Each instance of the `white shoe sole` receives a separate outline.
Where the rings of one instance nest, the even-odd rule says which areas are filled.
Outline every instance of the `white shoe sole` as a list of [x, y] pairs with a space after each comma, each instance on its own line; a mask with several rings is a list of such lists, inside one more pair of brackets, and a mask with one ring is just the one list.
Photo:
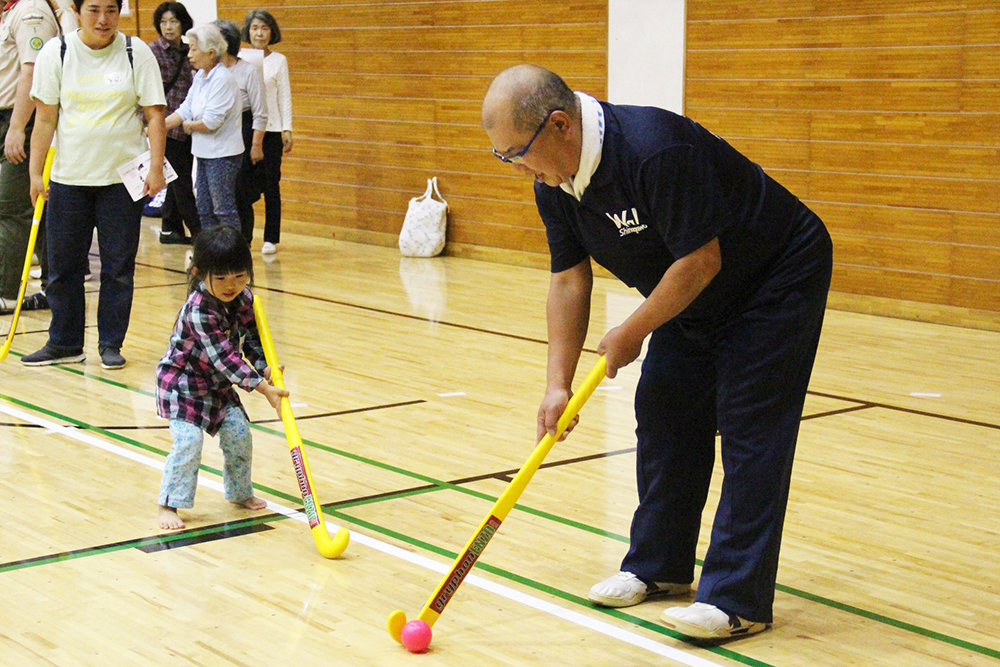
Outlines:
[[613, 596], [602, 595], [592, 591], [588, 594], [588, 598], [591, 602], [605, 607], [620, 608], [634, 606], [641, 603], [647, 599], [661, 597], [669, 597], [687, 594], [691, 589], [690, 584], [679, 584], [666, 583], [662, 584], [658, 584], [659, 588], [651, 593], [647, 593], [643, 592], [628, 598]]
[[32, 362], [25, 362], [22, 357], [22, 364], [29, 366], [42, 366], [73, 363], [83, 363], [86, 359], [85, 353], [79, 355], [69, 356], [56, 359]]
[[642, 602], [647, 598], [646, 594], [642, 594], [626, 598], [600, 595], [592, 592], [588, 594], [588, 599], [595, 604], [606, 607], [617, 608], [621, 608], [633, 606]]
[[664, 614], [660, 617], [662, 622], [684, 635], [695, 638], [712, 640], [736, 638], [759, 633], [766, 629], [769, 624], [753, 622], [747, 622], [739, 628], [713, 631], [699, 625], [686, 622]]

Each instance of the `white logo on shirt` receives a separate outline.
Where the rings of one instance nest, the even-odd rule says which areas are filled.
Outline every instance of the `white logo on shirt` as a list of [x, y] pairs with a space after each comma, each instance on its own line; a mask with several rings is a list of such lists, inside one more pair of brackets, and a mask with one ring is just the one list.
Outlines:
[[640, 232], [648, 228], [648, 226], [639, 222], [637, 211], [635, 207], [631, 208], [632, 219], [628, 219], [629, 210], [622, 210], [620, 217], [615, 214], [606, 212], [606, 216], [613, 221], [621, 236]]
[[126, 80], [126, 73], [123, 71], [119, 72], [109, 72], [105, 74], [104, 82], [106, 86], [118, 85], [122, 83]]

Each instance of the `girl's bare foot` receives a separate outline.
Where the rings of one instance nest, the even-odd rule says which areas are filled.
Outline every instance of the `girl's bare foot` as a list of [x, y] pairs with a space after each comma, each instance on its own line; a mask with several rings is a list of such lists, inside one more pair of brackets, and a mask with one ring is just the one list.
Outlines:
[[267, 504], [266, 501], [255, 496], [253, 496], [247, 500], [238, 502], [234, 504], [253, 510], [258, 510], [266, 508]]
[[160, 529], [173, 530], [184, 529], [186, 526], [177, 513], [176, 509], [164, 506], [159, 506], [159, 512], [158, 517]]

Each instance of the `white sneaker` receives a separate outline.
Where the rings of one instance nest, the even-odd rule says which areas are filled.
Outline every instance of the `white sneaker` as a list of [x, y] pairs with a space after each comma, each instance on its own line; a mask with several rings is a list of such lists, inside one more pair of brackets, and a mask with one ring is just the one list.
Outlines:
[[684, 594], [690, 591], [690, 584], [681, 584], [662, 582], [655, 582], [649, 586], [631, 572], [621, 571], [611, 577], [594, 585], [589, 592], [588, 599], [598, 605], [610, 607], [628, 607], [641, 603], [648, 597], [654, 595], [672, 596]]
[[37, 253], [33, 253], [32, 256], [31, 262], [31, 266], [36, 266], [40, 264], [40, 262]]
[[193, 261], [193, 249], [188, 249], [185, 254], [185, 264], [184, 271], [190, 271]]
[[264, 242], [262, 246], [261, 253], [264, 255], [274, 255], [277, 251], [276, 244], [269, 242]]
[[749, 635], [758, 633], [769, 627], [767, 623], [752, 622], [734, 615], [729, 614], [711, 604], [697, 602], [687, 607], [672, 607], [665, 610], [661, 617], [662, 621], [684, 635], [702, 639], [724, 639]]
[[42, 271], [40, 266], [30, 268], [29, 273], [29, 277], [33, 279], [40, 279]]

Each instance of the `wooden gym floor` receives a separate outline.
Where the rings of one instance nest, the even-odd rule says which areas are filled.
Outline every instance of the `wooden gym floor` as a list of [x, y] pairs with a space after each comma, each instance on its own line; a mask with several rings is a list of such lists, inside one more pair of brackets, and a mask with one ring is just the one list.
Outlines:
[[[606, 381], [584, 408], [580, 428], [553, 451], [438, 624], [429, 654], [412, 656], [388, 637], [384, 620], [398, 607], [414, 618], [458, 550], [533, 448], [534, 416], [544, 381], [546, 271], [451, 258], [402, 259], [391, 249], [287, 235], [273, 261], [257, 260], [257, 293], [263, 297], [329, 526], [348, 526], [353, 540], [343, 558], [321, 558], [297, 509], [301, 504], [280, 422], [259, 394], [244, 399], [254, 426], [254, 484], [271, 509], [255, 513], [227, 504], [220, 491], [221, 452], [207, 439], [200, 490], [185, 533], [167, 534], [157, 529], [155, 506], [162, 464], [172, 442], [153, 405], [154, 370], [185, 294], [182, 247], [159, 245], [154, 221], [146, 220], [124, 371], [102, 371], [96, 350], [96, 293], [89, 298], [88, 363], [29, 370], [18, 358], [44, 344], [48, 313], [25, 313], [10, 357], [0, 368], [0, 663], [6, 667], [48, 665], [632, 665], [887, 666], [997, 665], [1000, 658], [1000, 334], [830, 311], [803, 420], [785, 532], [773, 629], [714, 649], [689, 645], [656, 620], [668, 600], [619, 611], [598, 610], [584, 600], [590, 584], [618, 570], [635, 501], [632, 398], [639, 364]], [[597, 279], [589, 344], [578, 377], [589, 371], [602, 333], [629, 313], [639, 297], [612, 280]], [[704, 520], [702, 556], [722, 478], [717, 470]]]

